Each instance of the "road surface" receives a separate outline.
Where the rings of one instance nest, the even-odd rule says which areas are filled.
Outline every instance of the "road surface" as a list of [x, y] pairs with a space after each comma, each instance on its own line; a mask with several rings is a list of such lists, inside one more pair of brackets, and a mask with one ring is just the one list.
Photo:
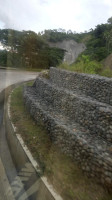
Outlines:
[[0, 92], [5, 88], [10, 85], [16, 83], [23, 81], [26, 81], [31, 79], [35, 79], [38, 74], [38, 72], [28, 72], [22, 71], [10, 70], [6, 70], [0, 69]]

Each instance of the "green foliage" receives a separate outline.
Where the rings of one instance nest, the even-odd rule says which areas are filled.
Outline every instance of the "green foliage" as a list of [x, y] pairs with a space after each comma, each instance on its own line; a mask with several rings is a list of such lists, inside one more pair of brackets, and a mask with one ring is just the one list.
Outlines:
[[94, 74], [98, 74], [102, 76], [108, 77], [112, 77], [112, 70], [108, 67], [105, 69], [104, 69], [102, 64], [99, 62], [91, 60], [93, 61], [91, 61], [89, 56], [83, 55], [78, 58], [76, 63], [71, 65], [70, 67], [67, 63], [63, 63], [58, 66], [59, 68], [64, 69], [71, 71], [77, 72], [80, 73]]
[[107, 67], [107, 68], [102, 70], [100, 73], [101, 76], [112, 77], [112, 70]]
[[44, 30], [46, 31], [42, 32], [42, 37], [47, 41], [52, 42], [56, 43], [54, 42], [59, 42], [60, 40], [60, 42], [64, 40], [70, 40], [72, 39], [76, 41], [77, 42], [81, 42], [83, 38], [87, 36], [89, 33], [85, 32], [86, 33], [79, 33], [81, 34], [74, 32], [76, 31], [72, 32], [73, 31], [69, 30], [67, 32], [63, 29], [59, 28], [61, 29], [48, 30]]
[[69, 66], [66, 62], [62, 63], [57, 67], [59, 68], [68, 70], [72, 68], [73, 67]]
[[90, 40], [87, 41], [86, 45], [87, 49], [85, 51], [85, 55], [89, 55], [92, 60], [95, 60], [100, 61], [108, 56], [112, 51], [112, 25], [111, 23], [109, 24], [106, 23], [106, 24], [97, 25], [95, 29], [91, 31], [91, 36]]
[[21, 32], [9, 29], [2, 29], [4, 30], [0, 30], [0, 41], [1, 41], [3, 45], [8, 46], [10, 47], [10, 51], [6, 51], [0, 52], [0, 64], [4, 66], [13, 67], [21, 67], [30, 68], [45, 69], [51, 67], [49, 66], [54, 66], [54, 67], [59, 64], [63, 60], [64, 54], [65, 51], [61, 49], [57, 48], [50, 48], [42, 36], [38, 34], [38, 36], [35, 32], [31, 31], [23, 31]]
[[53, 47], [51, 48], [47, 47], [49, 48], [46, 48], [46, 52], [45, 52], [48, 58], [49, 67], [52, 66], [56, 66], [60, 64], [64, 57], [64, 54], [65, 50]]
[[7, 62], [7, 51], [3, 50], [5, 51], [0, 51], [0, 65], [2, 66], [6, 66]]
[[74, 66], [74, 70], [75, 68], [77, 72], [78, 70], [80, 73], [80, 71], [84, 73], [95, 74], [96, 74], [101, 70], [102, 66], [101, 64], [96, 61], [93, 60], [91, 61], [89, 56], [85, 55], [82, 55], [82, 56], [79, 60]]
[[[82, 66], [80, 70], [85, 72], [87, 71], [91, 73], [96, 73], [97, 64], [97, 62], [99, 62], [106, 58], [111, 52], [112, 54], [112, 17], [110, 17], [107, 22], [108, 23], [97, 25], [94, 30], [92, 29], [91, 28], [89, 32], [79, 33], [73, 32], [69, 29], [67, 32], [63, 29], [46, 30], [40, 33], [36, 34], [35, 32], [31, 31], [18, 31], [10, 29], [6, 29], [0, 30], [0, 40], [4, 46], [5, 45], [10, 46], [10, 52], [0, 52], [0, 64], [4, 66], [18, 67], [22, 67], [35, 69], [36, 68], [41, 69], [39, 68], [45, 69], [51, 67], [49, 66], [54, 66], [54, 67], [60, 64], [63, 60], [64, 55], [65, 51], [61, 49], [49, 47], [49, 42], [60, 42], [64, 40], [71, 40], [71, 39], [81, 43], [81, 42], [85, 43], [87, 48], [86, 49], [83, 53], [83, 55], [88, 56], [89, 56], [89, 63], [90, 64], [86, 63], [86, 67], [84, 67], [84, 62], [85, 62], [83, 57], [79, 56], [79, 60], [81, 57], [80, 63], [80, 67], [77, 61], [75, 68], [77, 68], [77, 70]], [[95, 62], [96, 59], [96, 64]], [[91, 71], [90, 69], [91, 66]]]
[[70, 30], [66, 32], [66, 31], [62, 29], [46, 30], [42, 33], [42, 37], [46, 40], [50, 42], [58, 42], [60, 41], [73, 39], [74, 40], [77, 42], [83, 42], [85, 43], [87, 48], [86, 49], [84, 53], [84, 54], [89, 56], [91, 60], [93, 60], [100, 61], [108, 56], [112, 51], [112, 25], [111, 20], [112, 22], [112, 17], [108, 19], [108, 23], [102, 24], [97, 25], [95, 29], [91, 29], [90, 32], [79, 33], [73, 32]]
[[111, 17], [106, 21], [110, 24], [112, 24], [112, 17]]
[[111, 53], [112, 47], [112, 28], [109, 32], [107, 31], [104, 32], [104, 37], [106, 41], [106, 47], [108, 54]]
[[102, 66], [99, 62], [95, 61], [91, 61], [89, 56], [83, 55], [82, 55], [79, 60], [78, 60], [76, 64], [73, 64], [70, 66], [66, 64], [62, 64], [58, 67], [61, 68], [66, 69], [71, 71], [75, 71], [81, 73], [96, 74], [97, 74], [101, 71], [102, 67]]

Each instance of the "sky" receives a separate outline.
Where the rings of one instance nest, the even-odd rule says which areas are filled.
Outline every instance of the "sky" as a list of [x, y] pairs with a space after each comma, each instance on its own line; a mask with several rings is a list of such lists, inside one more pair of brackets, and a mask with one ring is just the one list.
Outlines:
[[10, 28], [18, 30], [31, 30], [37, 32], [37, 33], [45, 30], [46, 29], [56, 29], [61, 28], [67, 30], [65, 31], [70, 30], [74, 31], [79, 32], [89, 31], [92, 27], [93, 29], [99, 24], [106, 23], [108, 18], [112, 17], [112, 0], [0, 0], [0, 28]]

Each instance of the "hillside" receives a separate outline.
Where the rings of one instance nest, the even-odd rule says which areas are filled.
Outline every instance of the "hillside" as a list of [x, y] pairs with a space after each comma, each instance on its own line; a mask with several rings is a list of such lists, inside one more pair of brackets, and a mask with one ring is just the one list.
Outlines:
[[50, 42], [48, 43], [50, 47], [55, 47], [60, 48], [66, 50], [65, 52], [64, 59], [63, 61], [69, 64], [71, 64], [75, 62], [77, 57], [86, 49], [86, 45], [85, 47], [84, 43], [78, 43], [73, 40], [62, 40], [64, 41], [53, 43], [54, 42]]
[[[93, 29], [88, 32], [80, 33], [72, 32], [71, 30], [67, 31], [63, 30], [64, 29], [45, 30], [38, 34], [32, 31], [18, 31], [10, 29], [6, 29], [0, 30], [0, 41], [4, 47], [4, 49], [0, 50], [0, 65], [5, 66], [18, 67], [18, 68], [22, 67], [31, 68], [48, 68], [51, 66], [57, 66], [64, 61], [71, 65], [74, 62], [79, 63], [80, 67], [82, 63], [86, 64], [90, 62], [94, 62], [100, 65], [100, 63], [104, 63], [104, 68], [108, 67], [107, 61], [103, 61], [107, 58], [111, 70], [111, 64], [109, 55], [112, 53], [112, 17], [107, 20], [107, 23], [98, 25]], [[89, 68], [91, 67], [92, 66], [88, 64]], [[92, 70], [89, 69], [89, 73]], [[92, 72], [93, 74], [93, 69]]]
[[107, 57], [103, 62], [104, 67], [107, 68], [111, 69], [112, 71], [112, 53], [108, 56]]
[[49, 47], [49, 46], [42, 36], [39, 35], [32, 31], [24, 31], [20, 32], [15, 30], [7, 29], [2, 29], [4, 30], [0, 30], [0, 41], [2, 44], [4, 48], [4, 50], [1, 50], [0, 53], [0, 65], [8, 67], [15, 67], [19, 68], [23, 67], [28, 68], [36, 68], [43, 69], [51, 67], [49, 66], [54, 66], [59, 65], [59, 63], [63, 61], [65, 51], [62, 49], [51, 47]]
[[[55, 66], [59, 64], [64, 61], [70, 64], [74, 62], [81, 52], [83, 52], [86, 48], [84, 44], [79, 42], [80, 36], [80, 34], [78, 34], [70, 32], [67, 33], [63, 32], [59, 32], [59, 30], [52, 30], [44, 31], [46, 32], [40, 34], [40, 33], [37, 34], [31, 31], [22, 31], [22, 32], [14, 30], [8, 29], [2, 29], [4, 30], [0, 30], [0, 41], [4, 48], [4, 49], [5, 50], [0, 52], [0, 64], [4, 66], [8, 65], [13, 67], [13, 65], [17, 67], [23, 66], [30, 67], [28, 66], [35, 68], [35, 67], [44, 68], [48, 68], [51, 66]], [[38, 55], [37, 57], [37, 53], [38, 51]]]

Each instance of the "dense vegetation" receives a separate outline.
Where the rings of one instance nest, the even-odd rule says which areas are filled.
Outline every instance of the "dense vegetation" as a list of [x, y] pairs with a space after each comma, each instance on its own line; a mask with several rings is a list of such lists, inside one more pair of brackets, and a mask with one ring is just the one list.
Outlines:
[[108, 23], [106, 24], [97, 25], [97, 26], [94, 31], [93, 29], [91, 32], [91, 38], [87, 43], [87, 50], [84, 52], [92, 58], [90, 59], [96, 59], [94, 60], [100, 61], [102, 60], [112, 52], [112, 23]]
[[81, 40], [84, 36], [85, 35], [87, 34], [85, 33], [76, 33], [75, 31], [73, 32], [70, 30], [67, 31], [67, 32], [63, 29], [54, 29], [52, 30], [46, 30], [43, 32], [42, 32], [38, 34], [42, 35], [43, 38], [49, 42], [54, 42], [54, 43], [63, 41], [64, 40], [70, 40], [72, 39], [76, 41], [76, 42], [80, 42]]
[[73, 32], [70, 30], [66, 32], [66, 31], [62, 29], [56, 30], [57, 29], [51, 30], [46, 30], [43, 32], [42, 33], [43, 38], [45, 38], [45, 40], [52, 42], [56, 42], [61, 41], [65, 39], [68, 40], [72, 39], [76, 41], [77, 42], [83, 42], [85, 43], [87, 48], [83, 54], [87, 55], [89, 56], [91, 60], [101, 61], [102, 60], [108, 55], [112, 52], [112, 17], [110, 18], [109, 18], [106, 24], [103, 24], [97, 25], [95, 29], [90, 29], [90, 32], [80, 33]]
[[95, 74], [99, 74], [105, 76], [112, 77], [112, 62], [110, 68], [107, 64], [107, 66], [103, 67], [104, 60], [108, 55], [112, 53], [112, 17], [110, 18], [109, 18], [106, 24], [97, 25], [95, 29], [91, 29], [90, 32], [81, 34], [80, 41], [85, 43], [87, 48], [86, 49], [77, 59], [76, 62], [69, 66], [66, 64], [61, 64], [59, 67], [67, 69], [73, 71], [81, 72], [86, 73]]
[[60, 64], [63, 60], [64, 55], [65, 51], [59, 48], [49, 47], [49, 42], [60, 42], [64, 40], [69, 40], [73, 39], [77, 42], [82, 42], [86, 44], [86, 49], [78, 58], [75, 65], [76, 71], [86, 72], [91, 73], [99, 73], [102, 67], [100, 63], [110, 54], [112, 53], [112, 17], [108, 19], [107, 23], [98, 25], [96, 27], [93, 31], [91, 28], [89, 32], [79, 33], [73, 32], [69, 29], [67, 32], [63, 29], [46, 30], [42, 32], [37, 34], [32, 31], [19, 31], [7, 29], [0, 30], [0, 40], [2, 44], [9, 47], [9, 50], [4, 50], [0, 51], [0, 65], [5, 66], [35, 68], [48, 68], [51, 66], [56, 66]]
[[9, 29], [2, 29], [4, 30], [0, 30], [0, 39], [1, 43], [5, 46], [8, 46], [8, 48], [9, 49], [0, 51], [0, 65], [4, 66], [13, 67], [42, 68], [48, 68], [51, 66], [55, 66], [57, 65], [63, 60], [64, 54], [65, 51], [61, 49], [52, 47], [52, 48], [48, 46], [47, 42], [43, 39], [43, 37], [31, 31], [22, 31], [22, 32]]

